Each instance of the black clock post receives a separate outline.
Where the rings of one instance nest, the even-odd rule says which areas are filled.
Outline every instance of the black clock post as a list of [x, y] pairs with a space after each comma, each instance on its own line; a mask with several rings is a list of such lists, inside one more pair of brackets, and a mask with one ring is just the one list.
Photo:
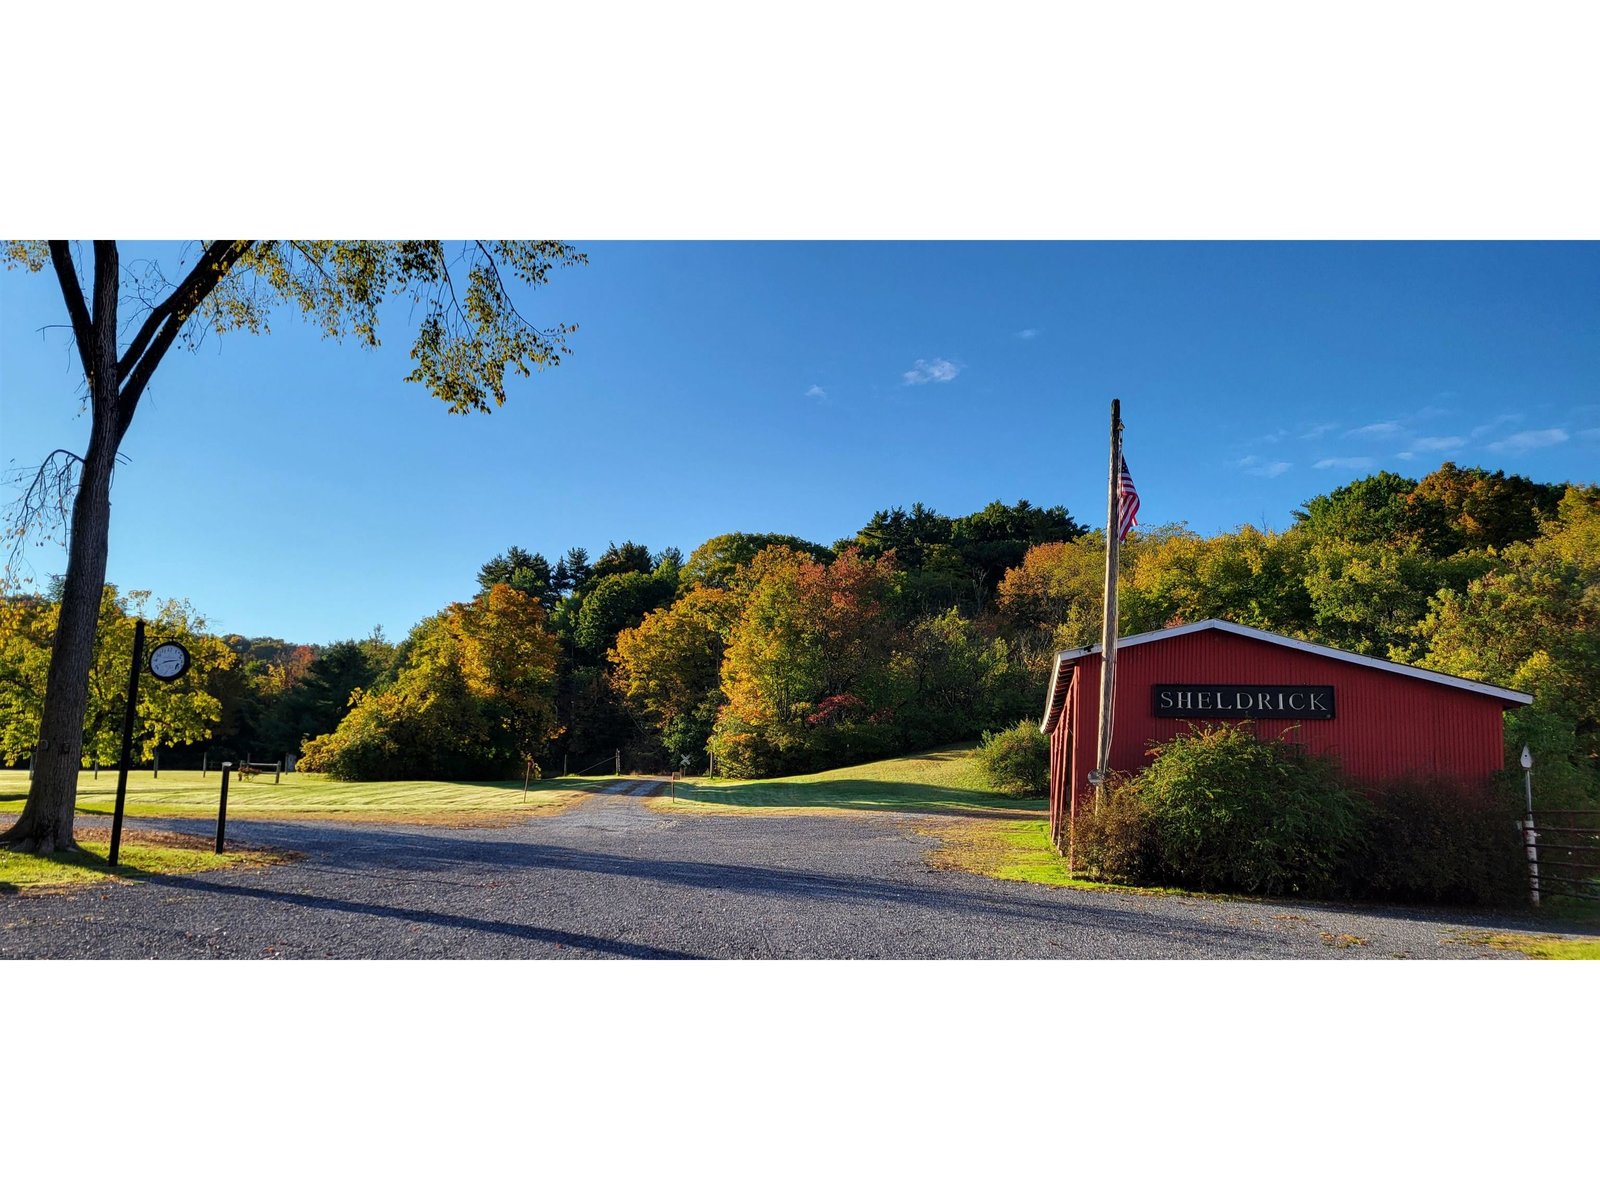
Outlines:
[[124, 812], [127, 778], [131, 763], [132, 739], [137, 703], [139, 680], [142, 665], [146, 623], [140, 619], [136, 621], [126, 709], [124, 719], [119, 771], [108, 860], [112, 867], [117, 866]]
[[[114, 868], [118, 862], [128, 773], [131, 767], [133, 732], [137, 706], [139, 681], [144, 662], [145, 622], [139, 618], [135, 623], [135, 631], [126, 708], [124, 720], [119, 772], [108, 860]], [[152, 675], [163, 682], [173, 682], [187, 672], [191, 663], [189, 652], [177, 642], [167, 640], [152, 651], [149, 667]]]

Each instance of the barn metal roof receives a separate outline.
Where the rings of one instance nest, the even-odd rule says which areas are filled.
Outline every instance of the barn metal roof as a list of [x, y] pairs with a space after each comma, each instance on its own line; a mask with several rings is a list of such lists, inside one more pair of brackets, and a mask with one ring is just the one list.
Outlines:
[[[1378, 670], [1390, 672], [1499, 699], [1508, 704], [1526, 705], [1533, 701], [1532, 695], [1472, 680], [1272, 633], [1224, 620], [1213, 619], [1161, 629], [1117, 639], [1119, 649], [1209, 630], [1217, 630]], [[1040, 726], [1041, 732], [1049, 733], [1060, 707], [1058, 689], [1063, 665], [1101, 653], [1102, 645], [1096, 645], [1059, 652], [1056, 657], [1047, 694], [1046, 710]]]

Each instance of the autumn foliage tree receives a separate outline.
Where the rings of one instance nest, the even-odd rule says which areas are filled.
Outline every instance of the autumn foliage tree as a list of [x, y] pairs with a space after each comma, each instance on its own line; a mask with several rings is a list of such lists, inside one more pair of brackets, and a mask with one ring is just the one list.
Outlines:
[[776, 545], [760, 552], [744, 571], [746, 595], [738, 624], [731, 634], [721, 673], [726, 702], [711, 741], [721, 763], [733, 774], [764, 775], [799, 769], [821, 760], [862, 758], [891, 743], [885, 668], [896, 641], [896, 614], [892, 607], [897, 584], [893, 553], [872, 561], [850, 546], [830, 565]]
[[47, 504], [63, 500], [70, 507], [67, 564], [38, 737], [63, 752], [41, 756], [22, 815], [0, 840], [14, 849], [44, 853], [72, 845], [77, 778], [109, 539], [111, 478], [118, 451], [151, 379], [172, 346], [205, 333], [265, 332], [273, 310], [296, 310], [328, 335], [377, 346], [380, 311], [385, 298], [407, 299], [419, 316], [407, 380], [427, 387], [454, 412], [487, 411], [506, 400], [505, 377], [559, 364], [571, 327], [560, 324], [539, 328], [520, 314], [510, 292], [512, 282], [536, 289], [555, 268], [584, 260], [569, 245], [550, 241], [474, 241], [450, 249], [441, 241], [221, 240], [197, 243], [170, 280], [158, 262], [124, 263], [116, 241], [93, 242], [85, 288], [83, 256], [67, 241], [6, 243], [6, 265], [32, 271], [50, 268], [57, 277], [85, 386], [91, 433], [83, 454], [59, 450], [43, 467], [21, 503], [18, 525], [25, 527], [45, 517]]
[[1534, 540], [1511, 544], [1488, 571], [1459, 591], [1436, 594], [1418, 633], [1427, 651], [1418, 659], [1423, 666], [1523, 690], [1535, 695], [1535, 704], [1507, 715], [1508, 759], [1525, 742], [1534, 752], [1541, 794], [1546, 800], [1571, 803], [1600, 800], [1600, 488], [1568, 486], [1553, 515]]
[[636, 627], [622, 630], [608, 656], [614, 666], [617, 685], [625, 699], [647, 716], [674, 765], [687, 754], [693, 763], [701, 759], [724, 700], [721, 685], [721, 668], [729, 637], [740, 611], [740, 596], [725, 588], [695, 587], [669, 607], [655, 610]]
[[[136, 760], [147, 761], [155, 749], [201, 742], [217, 727], [222, 710], [215, 678], [235, 665], [235, 656], [223, 640], [206, 632], [205, 622], [187, 602], [168, 600], [154, 606], [149, 592], [136, 591], [124, 596], [110, 585], [103, 588], [92, 657], [82, 740], [73, 746], [72, 769], [118, 762], [126, 703], [128, 668], [138, 618], [147, 621], [147, 645], [174, 638], [190, 650], [191, 667], [182, 679], [162, 687], [141, 687], [134, 729]], [[36, 738], [42, 717], [51, 650], [56, 634], [61, 605], [40, 597], [18, 596], [0, 602], [0, 760], [10, 763], [33, 757], [37, 774], [53, 747], [36, 754]]]
[[356, 696], [356, 704], [333, 733], [305, 743], [301, 768], [345, 780], [506, 778], [519, 774], [558, 732], [554, 704], [557, 646], [537, 599], [506, 584], [497, 584], [468, 603], [454, 604], [419, 624], [408, 641], [407, 658], [391, 686]]

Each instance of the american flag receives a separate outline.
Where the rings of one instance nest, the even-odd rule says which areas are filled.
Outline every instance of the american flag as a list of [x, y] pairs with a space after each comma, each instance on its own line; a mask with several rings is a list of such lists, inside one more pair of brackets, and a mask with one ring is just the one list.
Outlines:
[[1138, 523], [1137, 519], [1140, 503], [1139, 498], [1124, 455], [1121, 460], [1118, 484], [1119, 510], [1118, 531], [1119, 543], [1125, 540], [1131, 528]]

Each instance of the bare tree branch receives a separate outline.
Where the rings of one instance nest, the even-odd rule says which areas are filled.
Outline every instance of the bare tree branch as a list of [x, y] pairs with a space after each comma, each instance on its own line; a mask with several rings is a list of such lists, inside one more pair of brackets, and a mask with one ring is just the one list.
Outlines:
[[[22, 495], [7, 508], [4, 533], [10, 545], [3, 570], [4, 579], [9, 583], [20, 577], [28, 539], [33, 536], [45, 537], [58, 528], [64, 530], [68, 522], [79, 469], [84, 462], [80, 455], [59, 447], [48, 455], [34, 473]], [[25, 471], [12, 474], [8, 482], [19, 483], [27, 476]]]
[[[216, 241], [206, 248], [192, 270], [172, 291], [165, 300], [153, 308], [118, 363], [118, 383], [127, 381], [170, 316], [179, 314], [178, 326], [220, 281], [226, 271], [253, 244], [248, 241]], [[165, 350], [164, 346], [145, 374], [146, 381]]]
[[147, 341], [122, 387], [117, 414], [116, 436], [119, 442], [130, 424], [142, 393], [159, 363], [176, 338], [184, 323], [203, 299], [213, 290], [253, 243], [246, 240], [213, 243], [191, 273], [158, 310], [168, 310], [159, 327]]
[[[120, 283], [120, 250], [115, 240], [95, 240], [94, 245], [95, 276], [93, 286], [92, 309], [94, 342], [90, 352], [96, 368], [90, 376], [90, 402], [97, 405], [104, 398], [115, 404], [116, 381], [117, 312], [121, 294]], [[110, 385], [102, 392], [94, 384], [103, 378]]]
[[49, 248], [52, 261], [69, 314], [81, 363], [87, 379], [93, 379], [90, 342], [92, 331], [91, 319], [71, 253], [69, 243], [65, 241], [49, 241]]

